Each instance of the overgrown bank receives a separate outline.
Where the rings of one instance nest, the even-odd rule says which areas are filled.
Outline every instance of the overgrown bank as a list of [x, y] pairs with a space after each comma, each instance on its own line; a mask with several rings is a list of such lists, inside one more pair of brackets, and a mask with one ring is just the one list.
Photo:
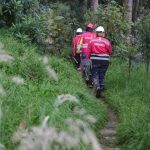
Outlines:
[[[67, 128], [65, 121], [68, 117], [71, 118], [84, 120], [84, 116], [73, 113], [74, 108], [83, 108], [90, 114], [96, 117], [99, 122], [95, 125], [88, 121], [88, 125], [92, 127], [97, 131], [104, 123], [106, 119], [106, 110], [89, 92], [82, 80], [74, 69], [72, 65], [64, 60], [53, 56], [49, 57], [48, 62], [48, 66], [51, 66], [56, 72], [56, 77], [55, 74], [49, 76], [47, 72], [47, 68], [43, 62], [43, 58], [36, 53], [36, 47], [17, 42], [4, 30], [0, 30], [0, 41], [4, 44], [4, 48], [1, 48], [1, 55], [3, 50], [12, 55], [14, 59], [10, 62], [0, 62], [0, 67], [1, 71], [0, 76], [0, 81], [1, 85], [5, 91], [5, 96], [1, 96], [0, 102], [3, 115], [2, 118], [0, 128], [0, 143], [4, 144], [8, 150], [16, 149], [16, 145], [12, 143], [12, 136], [21, 122], [25, 122], [27, 128], [41, 124], [41, 123], [45, 116], [50, 115], [49, 125], [54, 126], [59, 130], [66, 130]], [[150, 95], [149, 91], [150, 87], [149, 79], [145, 83], [145, 73], [143, 67], [138, 70], [133, 69], [131, 73], [131, 80], [127, 79], [127, 65], [124, 61], [114, 59], [108, 71], [108, 76], [107, 80], [108, 89], [106, 93], [108, 103], [113, 106], [119, 115], [118, 135], [119, 143], [122, 147], [122, 150], [149, 150], [150, 148], [149, 140], [150, 136], [150, 121], [149, 117], [150, 109], [150, 103], [149, 101]], [[75, 96], [80, 100], [80, 105], [73, 102], [65, 102], [59, 107], [59, 111], [55, 111], [54, 103], [57, 101], [57, 96], [63, 94], [70, 94]], [[24, 80], [24, 85], [18, 85], [11, 80], [13, 75], [22, 77]], [[87, 150], [91, 148], [81, 143], [77, 149]], [[0, 95], [2, 94], [0, 90]]]
[[[20, 123], [24, 122], [26, 128], [30, 128], [34, 126], [40, 125], [45, 116], [49, 115], [50, 117], [48, 124], [52, 126], [55, 126], [57, 130], [67, 130], [67, 127], [65, 123], [65, 119], [69, 118], [76, 119], [80, 119], [83, 121], [85, 121], [88, 126], [93, 128], [96, 131], [102, 127], [106, 119], [106, 110], [103, 105], [92, 96], [84, 83], [71, 64], [63, 59], [52, 56], [48, 57], [48, 63], [46, 59], [45, 59], [43, 64], [43, 58], [39, 56], [36, 52], [36, 47], [18, 42], [7, 33], [6, 30], [0, 30], [1, 53], [5, 51], [11, 55], [13, 59], [9, 62], [0, 61], [0, 78], [1, 88], [4, 93], [1, 93], [1, 97], [0, 101], [2, 113], [2, 118], [0, 124], [0, 143], [4, 144], [8, 150], [16, 149], [16, 145], [12, 141], [12, 135], [17, 129]], [[56, 102], [59, 98], [56, 98], [60, 95], [64, 96], [66, 94], [70, 94], [77, 97], [80, 103], [75, 103], [71, 101], [62, 103], [56, 110], [55, 106]], [[89, 117], [86, 121], [85, 119], [85, 115], [92, 115], [97, 119], [97, 123], [93, 124]], [[80, 142], [76, 149], [90, 149], [90, 147]], [[23, 81], [21, 84], [12, 81], [12, 77], [22, 77]], [[77, 114], [73, 112], [76, 108], [79, 110], [85, 110], [88, 112], [83, 114]]]
[[150, 81], [145, 79], [145, 72], [144, 67], [139, 68], [139, 70], [132, 69], [131, 79], [129, 80], [128, 81], [127, 72], [127, 65], [124, 61], [120, 60], [116, 60], [114, 59], [109, 69], [108, 74], [108, 80], [107, 78], [108, 84], [107, 97], [108, 97], [107, 101], [118, 113], [119, 119], [118, 130], [117, 132], [119, 140], [119, 145], [121, 145], [121, 149], [124, 150], [149, 150], [150, 148], [150, 141], [149, 143], [150, 135], [150, 116], [149, 118], [150, 110], [150, 91], [149, 93], [150, 85]]

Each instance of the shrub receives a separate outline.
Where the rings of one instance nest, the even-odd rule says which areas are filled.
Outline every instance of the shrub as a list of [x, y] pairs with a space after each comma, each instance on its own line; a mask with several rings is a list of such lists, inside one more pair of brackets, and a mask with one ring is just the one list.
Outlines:
[[104, 5], [100, 5], [96, 13], [95, 12], [87, 11], [86, 15], [85, 16], [86, 19], [89, 23], [89, 21], [95, 23], [96, 26], [103, 26], [105, 28], [107, 37], [108, 38], [112, 41], [113, 45], [116, 46], [120, 44], [118, 43], [123, 43], [124, 40], [126, 40], [125, 37], [127, 33], [130, 26], [130, 23], [127, 21], [126, 16], [126, 15], [121, 12], [126, 12], [126, 9], [121, 7], [116, 3], [114, 1], [112, 2], [106, 6]]
[[14, 35], [18, 38], [22, 40], [27, 42], [31, 41], [37, 43], [43, 52], [46, 53], [51, 52], [57, 54], [64, 54], [63, 50], [65, 47], [64, 43], [71, 43], [72, 33], [73, 35], [73, 29], [77, 26], [77, 22], [76, 18], [74, 18], [72, 14], [70, 5], [64, 3], [60, 3], [60, 2], [49, 4], [51, 3], [44, 3], [37, 0], [19, 0], [15, 1], [15, 0], [8, 1], [4, 0], [1, 5], [2, 13], [1, 11], [0, 18], [4, 24], [5, 21], [7, 23], [6, 24], [11, 26], [12, 24], [11, 30], [13, 34]]

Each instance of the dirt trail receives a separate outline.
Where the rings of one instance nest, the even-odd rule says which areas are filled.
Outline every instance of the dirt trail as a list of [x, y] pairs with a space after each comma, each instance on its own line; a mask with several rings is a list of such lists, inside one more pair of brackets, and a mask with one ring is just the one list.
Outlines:
[[104, 104], [107, 108], [108, 112], [108, 121], [105, 127], [101, 130], [100, 131], [100, 142], [102, 146], [103, 150], [120, 150], [120, 148], [116, 147], [117, 142], [116, 133], [117, 121], [117, 117], [115, 113], [109, 106], [106, 102], [106, 99], [99, 99], [102, 100]]
[[[117, 116], [115, 112], [113, 110], [109, 105], [107, 102], [107, 101], [106, 97], [102, 95], [102, 96], [99, 100], [106, 106], [108, 114], [108, 121], [106, 125], [103, 129], [100, 130], [99, 137], [99, 141], [103, 149], [104, 150], [121, 150], [117, 144], [116, 130], [117, 126]], [[90, 88], [91, 92], [91, 94], [95, 97], [96, 95], [94, 86], [93, 88], [92, 88], [88, 86]]]
[[[115, 146], [118, 144], [117, 143], [116, 133], [117, 123], [117, 116], [115, 112], [113, 110], [109, 105], [107, 102], [106, 96], [105, 98], [102, 94], [102, 97], [99, 99], [97, 100], [99, 100], [106, 106], [108, 114], [108, 121], [106, 125], [103, 129], [100, 130], [99, 142], [100, 142], [103, 149], [104, 150], [120, 150], [120, 148]], [[96, 96], [95, 89], [94, 87], [92, 90], [91, 88], [92, 95], [95, 96]]]

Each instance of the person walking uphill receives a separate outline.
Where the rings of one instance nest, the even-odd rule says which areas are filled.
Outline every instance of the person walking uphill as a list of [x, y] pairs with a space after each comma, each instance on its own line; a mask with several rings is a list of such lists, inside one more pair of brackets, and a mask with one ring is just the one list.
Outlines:
[[76, 35], [73, 39], [72, 44], [72, 56], [75, 61], [77, 69], [80, 70], [80, 61], [81, 63], [80, 57], [81, 43], [80, 44], [81, 40], [81, 36], [82, 32], [83, 32], [81, 28], [78, 28], [76, 31]]
[[83, 35], [82, 33], [81, 40], [82, 45], [81, 52], [81, 66], [83, 74], [86, 78], [87, 83], [90, 84], [89, 81], [90, 83], [91, 66], [90, 68], [91, 64], [89, 56], [88, 45], [90, 41], [91, 40], [96, 37], [96, 35], [94, 32], [93, 34], [94, 26], [92, 23], [90, 23], [86, 25], [86, 31]]
[[111, 44], [109, 40], [105, 38], [105, 31], [103, 27], [101, 26], [100, 26], [96, 28], [96, 35], [97, 37], [95, 39], [91, 40], [88, 46], [88, 49], [90, 53], [90, 58], [92, 62], [92, 76], [94, 87], [94, 88], [96, 91], [96, 96], [97, 98], [101, 96], [101, 92], [104, 90], [105, 84], [105, 74], [108, 68], [109, 64], [110, 55], [112, 54], [112, 48]]
[[86, 32], [82, 34], [82, 40], [81, 38], [82, 42], [82, 50], [81, 51], [82, 55], [85, 55], [82, 57], [86, 57], [84, 58], [89, 59], [89, 56], [88, 45], [90, 41], [91, 40], [96, 37], [96, 35], [93, 31], [94, 29], [94, 25], [91, 23], [90, 23], [86, 25]]

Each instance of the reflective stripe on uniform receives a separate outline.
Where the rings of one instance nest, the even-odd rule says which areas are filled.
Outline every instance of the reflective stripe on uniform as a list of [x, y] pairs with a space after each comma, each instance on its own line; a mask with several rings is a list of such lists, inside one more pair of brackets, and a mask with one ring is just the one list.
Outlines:
[[93, 39], [95, 40], [91, 40], [91, 42], [102, 42], [106, 44], [106, 45], [110, 45], [110, 43], [104, 40], [100, 39]]
[[109, 55], [107, 54], [95, 54], [91, 53], [91, 56], [108, 56], [109, 58]]
[[81, 48], [81, 46], [83, 45], [79, 44], [78, 43], [77, 48]]
[[109, 56], [108, 58], [102, 57], [97, 57], [91, 56], [90, 59], [101, 60], [109, 60]]
[[87, 48], [88, 46], [88, 44], [82, 44], [82, 48]]

